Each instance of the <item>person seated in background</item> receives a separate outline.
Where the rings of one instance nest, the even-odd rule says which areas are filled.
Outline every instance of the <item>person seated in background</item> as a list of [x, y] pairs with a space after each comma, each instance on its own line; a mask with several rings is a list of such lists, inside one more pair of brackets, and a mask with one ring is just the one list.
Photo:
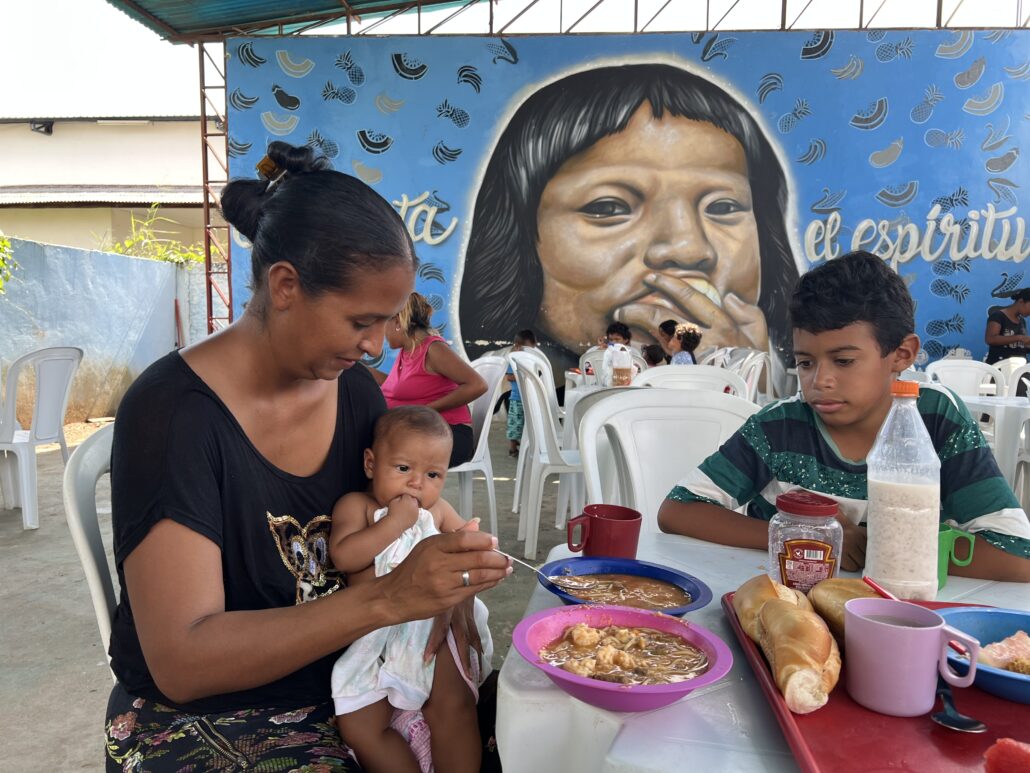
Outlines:
[[673, 352], [671, 361], [674, 365], [697, 364], [694, 354], [702, 339], [702, 330], [695, 325], [687, 323], [677, 325], [673, 338], [670, 343], [670, 348]]
[[[1030, 316], [1030, 288], [1022, 288], [1011, 295], [1012, 304], [997, 309], [989, 314], [985, 332], [985, 342], [989, 347], [985, 362], [992, 365], [1012, 357], [1027, 357], [1030, 353], [1030, 338], [1027, 334], [1026, 317]], [[1027, 378], [1023, 376], [1016, 390], [1016, 396], [1026, 396], [1028, 383]]]
[[632, 334], [630, 329], [626, 324], [619, 322], [613, 322], [608, 325], [605, 336], [600, 339], [598, 343], [599, 347], [606, 348], [615, 345], [631, 346]]
[[[855, 252], [827, 262], [800, 277], [790, 303], [794, 351], [802, 393], [772, 404], [752, 416], [719, 450], [686, 475], [663, 502], [658, 515], [661, 530], [734, 546], [765, 549], [776, 495], [799, 486], [837, 500], [845, 536], [841, 568], [854, 571], [864, 566], [867, 487], [865, 460], [892, 405], [891, 383], [913, 364], [920, 342], [914, 331], [914, 304], [902, 279], [879, 258], [867, 252]], [[975, 535], [974, 559], [967, 567], [951, 567], [952, 574], [996, 580], [1030, 582], [1030, 523], [1000, 471], [978, 425], [959, 398], [939, 385], [922, 383], [917, 405], [941, 461], [941, 520]]]
[[655, 344], [651, 344], [643, 347], [642, 352], [645, 361], [649, 368], [666, 364], [666, 355], [661, 345]]
[[[509, 364], [506, 371], [505, 378], [510, 383], [509, 402], [508, 401], [506, 435], [509, 442], [509, 456], [518, 457], [524, 426], [524, 411], [519, 388], [511, 365]], [[534, 332], [528, 328], [516, 332], [511, 350], [513, 352], [520, 351], [527, 347], [536, 349], [537, 343]]]
[[672, 355], [676, 352], [672, 348], [672, 340], [675, 336], [676, 328], [678, 324], [675, 319], [667, 319], [658, 326], [655, 337], [665, 354], [664, 358], [666, 363], [670, 363]]
[[401, 405], [426, 405], [440, 413], [452, 428], [453, 442], [449, 468], [471, 460], [474, 450], [474, 438], [469, 404], [486, 392], [487, 384], [471, 365], [456, 354], [431, 326], [430, 320], [434, 310], [425, 297], [412, 291], [405, 307], [387, 324], [386, 339], [390, 347], [400, 350], [391, 370], [380, 386], [389, 408]]

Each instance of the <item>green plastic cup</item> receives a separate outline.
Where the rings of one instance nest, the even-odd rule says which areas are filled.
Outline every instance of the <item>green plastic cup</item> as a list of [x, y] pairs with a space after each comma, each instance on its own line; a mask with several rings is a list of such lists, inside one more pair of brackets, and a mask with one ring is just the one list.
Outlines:
[[[938, 589], [944, 588], [947, 580], [949, 563], [953, 563], [958, 566], [966, 566], [972, 561], [974, 544], [974, 538], [972, 534], [954, 528], [946, 524], [940, 524], [938, 538], [939, 551], [938, 556]], [[956, 545], [963, 540], [968, 541], [968, 549], [964, 551], [966, 557], [960, 558], [956, 553]]]

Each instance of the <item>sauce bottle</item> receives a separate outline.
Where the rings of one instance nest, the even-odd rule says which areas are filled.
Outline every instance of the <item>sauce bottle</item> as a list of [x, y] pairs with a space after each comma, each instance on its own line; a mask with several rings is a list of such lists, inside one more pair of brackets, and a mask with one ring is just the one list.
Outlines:
[[843, 541], [843, 529], [836, 517], [838, 510], [837, 502], [831, 498], [801, 489], [797, 489], [777, 496], [776, 501], [777, 512], [769, 522], [769, 574], [782, 584], [805, 593], [820, 581], [838, 575]]

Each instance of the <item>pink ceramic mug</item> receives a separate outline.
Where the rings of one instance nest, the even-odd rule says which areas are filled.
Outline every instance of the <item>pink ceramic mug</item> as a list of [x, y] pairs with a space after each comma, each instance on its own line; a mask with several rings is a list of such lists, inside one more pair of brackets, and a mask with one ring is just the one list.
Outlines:
[[[623, 506], [607, 504], [591, 504], [584, 507], [583, 514], [567, 522], [567, 543], [570, 550], [576, 552], [582, 551], [584, 556], [635, 559], [641, 523], [641, 514], [637, 511]], [[576, 542], [575, 533], [576, 526], [580, 527], [580, 537]]]
[[[857, 598], [845, 603], [845, 667], [847, 692], [857, 703], [882, 714], [905, 717], [924, 715], [934, 707], [938, 674], [955, 687], [967, 687], [973, 682], [980, 645], [977, 640], [945, 624], [944, 619], [932, 610], [907, 602], [876, 598]], [[957, 640], [968, 648], [971, 663], [968, 673], [960, 678], [947, 663], [948, 640]]]

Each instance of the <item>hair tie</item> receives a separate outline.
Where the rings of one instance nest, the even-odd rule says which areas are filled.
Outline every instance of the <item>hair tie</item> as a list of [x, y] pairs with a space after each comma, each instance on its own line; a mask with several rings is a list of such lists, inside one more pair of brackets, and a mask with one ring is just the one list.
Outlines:
[[276, 162], [266, 154], [255, 166], [261, 176], [269, 181], [265, 191], [266, 195], [271, 194], [287, 174], [287, 170], [278, 166]]

